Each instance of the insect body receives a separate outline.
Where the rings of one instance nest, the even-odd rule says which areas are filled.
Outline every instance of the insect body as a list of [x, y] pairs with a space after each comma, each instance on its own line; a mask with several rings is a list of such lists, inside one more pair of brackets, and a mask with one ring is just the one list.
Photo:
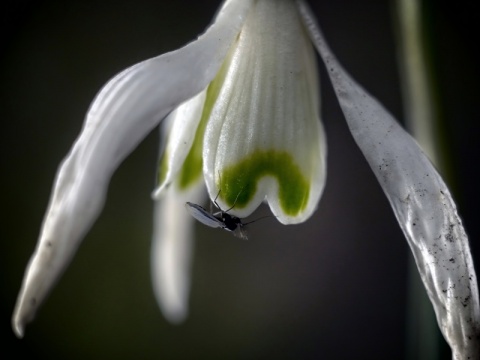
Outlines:
[[214, 200], [214, 204], [221, 210], [215, 213], [211, 213], [199, 205], [189, 202], [185, 204], [186, 208], [189, 212], [195, 219], [208, 226], [214, 228], [221, 228], [227, 231], [231, 231], [236, 236], [243, 239], [247, 239], [247, 235], [243, 227], [249, 223], [242, 223], [241, 219], [228, 213], [231, 208], [226, 211], [222, 210]]
[[222, 210], [216, 201], [220, 193], [220, 190], [213, 201], [214, 204], [220, 211], [213, 213], [208, 211], [201, 206], [190, 202], [186, 202], [185, 206], [187, 210], [195, 219], [208, 226], [214, 228], [221, 228], [227, 231], [233, 232], [236, 237], [247, 240], [248, 238], [245, 227], [247, 225], [270, 216], [265, 216], [249, 222], [243, 223], [240, 218], [230, 214], [228, 212], [235, 207], [236, 202], [240, 194], [238, 194], [233, 205], [227, 210]]

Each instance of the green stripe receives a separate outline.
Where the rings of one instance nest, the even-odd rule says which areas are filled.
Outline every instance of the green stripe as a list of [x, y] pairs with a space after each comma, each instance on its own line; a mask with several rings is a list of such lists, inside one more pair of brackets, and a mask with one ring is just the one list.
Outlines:
[[266, 176], [274, 177], [277, 181], [279, 186], [279, 195], [280, 205], [284, 213], [290, 216], [295, 216], [305, 209], [308, 203], [310, 191], [310, 184], [303, 174], [291, 155], [287, 151], [269, 150], [266, 151], [258, 150], [234, 165], [223, 170], [220, 175], [220, 197], [230, 206], [241, 208], [245, 207], [254, 196], [257, 190], [257, 184], [260, 179]]
[[213, 108], [217, 99], [224, 82], [226, 73], [228, 69], [228, 59], [227, 59], [214, 80], [210, 84], [208, 88], [205, 103], [202, 114], [202, 117], [196, 132], [195, 138], [189, 153], [186, 158], [179, 175], [179, 185], [180, 189], [185, 189], [196, 182], [201, 175], [202, 177], [203, 161], [203, 149], [204, 133]]

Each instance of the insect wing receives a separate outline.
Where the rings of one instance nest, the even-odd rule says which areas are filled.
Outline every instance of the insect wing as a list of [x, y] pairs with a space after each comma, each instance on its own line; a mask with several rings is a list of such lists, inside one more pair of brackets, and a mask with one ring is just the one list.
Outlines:
[[208, 212], [201, 206], [190, 202], [186, 202], [185, 206], [188, 212], [197, 220], [207, 226], [214, 228], [224, 228], [225, 224], [221, 221]]
[[233, 232], [233, 234], [234, 236], [243, 240], [248, 240], [248, 235], [246, 230], [243, 224], [242, 225], [237, 227]]

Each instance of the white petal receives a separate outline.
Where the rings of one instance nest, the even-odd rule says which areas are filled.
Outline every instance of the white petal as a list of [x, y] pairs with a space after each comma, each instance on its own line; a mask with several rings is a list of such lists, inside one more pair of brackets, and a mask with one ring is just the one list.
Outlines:
[[434, 308], [441, 331], [452, 349], [454, 359], [475, 359], [480, 353], [480, 314], [477, 279], [473, 266], [468, 240], [457, 212], [455, 204], [443, 180], [411, 136], [403, 130], [381, 104], [367, 93], [345, 72], [331, 52], [311, 13], [303, 1], [298, 1], [305, 22], [311, 33], [311, 37], [324, 61], [351, 132], [380, 183], [391, 205], [413, 253], [420, 274]]
[[179, 191], [174, 183], [168, 187], [161, 199], [155, 202], [154, 229], [151, 257], [151, 267], [154, 292], [158, 303], [166, 319], [173, 323], [180, 323], [188, 316], [188, 303], [190, 287], [191, 260], [194, 246], [194, 231], [195, 219], [185, 211], [185, 202], [190, 201], [196, 203], [203, 203], [206, 197], [206, 192], [202, 181], [186, 191]]
[[154, 127], [173, 109], [181, 103], [202, 91], [215, 76], [233, 40], [238, 33], [252, 1], [227, 1], [215, 22], [202, 37], [181, 49], [134, 65], [113, 78], [99, 93], [91, 106], [82, 132], [70, 153], [64, 161], [58, 172], [53, 193], [36, 250], [27, 269], [12, 320], [14, 330], [18, 337], [23, 336], [25, 324], [33, 319], [36, 310], [69, 262], [80, 242], [98, 215], [103, 205], [107, 187], [112, 173], [119, 164]]
[[324, 133], [319, 117], [319, 95], [315, 56], [310, 40], [304, 29], [295, 4], [290, 1], [276, 1], [258, 1], [246, 21], [235, 46], [227, 59], [224, 77], [214, 79], [222, 86], [206, 129], [204, 143], [204, 173], [210, 197], [214, 198], [221, 188], [218, 201], [222, 208], [229, 208], [234, 204], [232, 211], [236, 216], [245, 217], [252, 213], [265, 198], [279, 221], [285, 224], [297, 223], [307, 220], [315, 210], [325, 184], [326, 146]]
[[153, 195], [154, 199], [158, 200], [164, 188], [171, 183], [182, 167], [195, 139], [196, 131], [201, 118], [206, 96], [207, 90], [205, 90], [182, 104], [169, 115], [165, 121], [171, 122], [171, 131], [168, 131], [165, 150], [161, 162], [160, 167], [166, 167], [160, 169], [159, 172], [161, 177], [159, 185], [155, 190]]

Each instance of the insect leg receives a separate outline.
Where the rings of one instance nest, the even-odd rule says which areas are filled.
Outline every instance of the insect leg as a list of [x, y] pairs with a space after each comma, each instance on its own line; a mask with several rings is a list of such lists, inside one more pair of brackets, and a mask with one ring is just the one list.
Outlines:
[[234, 202], [232, 206], [228, 209], [223, 212], [227, 212], [234, 208], [238, 199], [238, 198], [243, 191], [244, 188], [242, 188], [242, 190], [238, 193]]

